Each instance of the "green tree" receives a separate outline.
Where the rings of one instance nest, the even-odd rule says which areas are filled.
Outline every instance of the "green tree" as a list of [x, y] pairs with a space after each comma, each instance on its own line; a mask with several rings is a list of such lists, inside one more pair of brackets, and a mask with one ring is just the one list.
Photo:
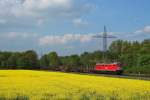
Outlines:
[[144, 40], [141, 44], [141, 46], [140, 53], [145, 54], [149, 54], [150, 52], [150, 39], [148, 39]]
[[36, 69], [40, 67], [36, 64], [38, 64], [38, 58], [36, 52], [32, 50], [29, 50], [23, 53], [22, 54], [20, 58], [18, 59], [17, 64], [19, 66], [22, 68], [29, 69]]
[[47, 55], [46, 54], [44, 55], [40, 58], [40, 65], [41, 69], [48, 69], [49, 63], [49, 61]]
[[28, 63], [24, 57], [22, 56], [24, 55], [20, 56], [20, 58], [18, 58], [17, 63], [17, 69], [27, 69], [26, 66], [27, 68], [27, 63]]
[[60, 60], [56, 52], [50, 52], [47, 56], [49, 64], [49, 69], [54, 70], [58, 70], [60, 65]]
[[0, 65], [1, 67], [0, 68], [8, 69], [9, 68], [7, 64], [8, 59], [11, 55], [13, 53], [9, 52], [0, 52]]
[[81, 65], [80, 61], [80, 57], [77, 55], [72, 55], [70, 56], [60, 57], [62, 66], [61, 70], [66, 71], [78, 71], [79, 70]]
[[16, 69], [17, 67], [17, 60], [19, 59], [20, 55], [19, 53], [12, 53], [12, 55], [8, 58], [7, 62], [7, 66], [12, 69]]
[[113, 41], [109, 47], [109, 51], [115, 54], [117, 54], [121, 56], [121, 55], [123, 51], [122, 52], [123, 48], [123, 40], [116, 40], [118, 41]]
[[149, 65], [150, 67], [150, 54], [145, 54], [147, 55], [141, 55], [139, 58], [139, 65], [142, 66]]
[[[87, 67], [85, 66], [91, 66], [96, 63], [100, 61], [101, 57], [101, 54], [98, 54], [98, 52], [95, 52], [94, 54], [86, 52], [85, 51], [82, 55], [81, 53], [80, 60], [80, 61], [82, 65], [83, 66]], [[95, 57], [94, 58], [94, 56], [95, 56]]]
[[68, 66], [70, 71], [77, 71], [80, 65], [80, 59], [78, 55], [72, 55], [68, 57], [68, 59], [67, 66]]
[[103, 61], [103, 52], [99, 51], [96, 51], [92, 53], [88, 56], [91, 57], [88, 59], [91, 59], [92, 63], [96, 64], [94, 63], [99, 63]]

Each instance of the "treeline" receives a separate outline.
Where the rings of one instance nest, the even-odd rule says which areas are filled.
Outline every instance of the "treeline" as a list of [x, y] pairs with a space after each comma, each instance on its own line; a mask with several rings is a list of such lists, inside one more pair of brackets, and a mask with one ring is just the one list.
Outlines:
[[121, 63], [123, 67], [125, 72], [128, 73], [140, 73], [138, 72], [145, 74], [150, 74], [150, 39], [148, 39], [141, 42], [141, 43], [137, 41], [132, 42], [128, 41], [124, 41], [120, 40], [115, 41], [110, 45], [109, 50], [112, 54], [113, 55], [113, 59], [117, 59]]
[[[80, 55], [60, 56], [58, 56], [56, 52], [51, 52], [47, 54], [44, 54], [42, 57], [38, 58], [38, 56], [36, 52], [32, 50], [28, 50], [30, 51], [20, 52], [0, 52], [0, 69], [30, 69], [45, 70], [64, 71], [69, 71], [67, 72], [73, 71], [77, 71], [86, 72], [87, 70], [88, 69], [92, 67], [97, 63], [103, 62], [103, 52], [101, 51], [96, 51], [91, 53], [87, 52], [85, 52]], [[140, 72], [142, 74], [150, 74], [150, 39], [148, 39], [141, 42], [135, 41], [132, 42], [128, 41], [119, 40], [112, 42], [106, 54], [105, 60], [108, 62], [120, 62], [123, 68], [125, 73], [138, 73]]]

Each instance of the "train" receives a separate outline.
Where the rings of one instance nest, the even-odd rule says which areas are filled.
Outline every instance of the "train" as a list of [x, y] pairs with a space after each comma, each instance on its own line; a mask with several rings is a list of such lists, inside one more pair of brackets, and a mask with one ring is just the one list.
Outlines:
[[95, 72], [104, 73], [118, 74], [122, 74], [123, 70], [120, 63], [97, 63], [95, 66], [93, 71]]
[[94, 65], [96, 66], [91, 65], [93, 66], [88, 65], [90, 66], [83, 66], [76, 70], [73, 70], [77, 72], [90, 73], [96, 73], [111, 74], [117, 74], [121, 75], [123, 72], [123, 70], [120, 63], [115, 63], [117, 62], [113, 63], [98, 63]]

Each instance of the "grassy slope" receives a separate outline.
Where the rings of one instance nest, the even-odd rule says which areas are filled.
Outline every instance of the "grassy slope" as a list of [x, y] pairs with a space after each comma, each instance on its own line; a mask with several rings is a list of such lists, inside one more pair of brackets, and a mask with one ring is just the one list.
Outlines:
[[51, 99], [71, 100], [69, 99], [78, 100], [90, 100], [88, 99], [97, 100], [106, 100], [104, 99], [113, 100], [119, 99], [124, 100], [128, 99], [131, 100], [146, 100], [150, 99], [150, 81], [136, 80], [117, 78], [103, 77], [97, 76], [83, 75], [73, 74], [54, 72], [35, 71], [23, 70], [0, 70], [0, 100], [12, 98], [17, 100], [19, 97], [19, 99], [28, 100], [28, 99], [35, 100], [42, 100]]

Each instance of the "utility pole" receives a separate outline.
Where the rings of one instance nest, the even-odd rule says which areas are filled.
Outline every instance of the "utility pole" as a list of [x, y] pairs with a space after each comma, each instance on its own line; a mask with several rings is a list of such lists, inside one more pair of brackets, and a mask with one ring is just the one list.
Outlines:
[[103, 39], [103, 52], [107, 52], [107, 30], [105, 25], [104, 27], [104, 32], [102, 37]]
[[104, 27], [104, 31], [102, 35], [97, 35], [92, 37], [97, 38], [102, 38], [103, 42], [103, 63], [106, 63], [107, 61], [106, 62], [107, 58], [107, 42], [108, 38], [117, 38], [115, 36], [111, 36], [107, 35], [107, 30], [105, 25]]

